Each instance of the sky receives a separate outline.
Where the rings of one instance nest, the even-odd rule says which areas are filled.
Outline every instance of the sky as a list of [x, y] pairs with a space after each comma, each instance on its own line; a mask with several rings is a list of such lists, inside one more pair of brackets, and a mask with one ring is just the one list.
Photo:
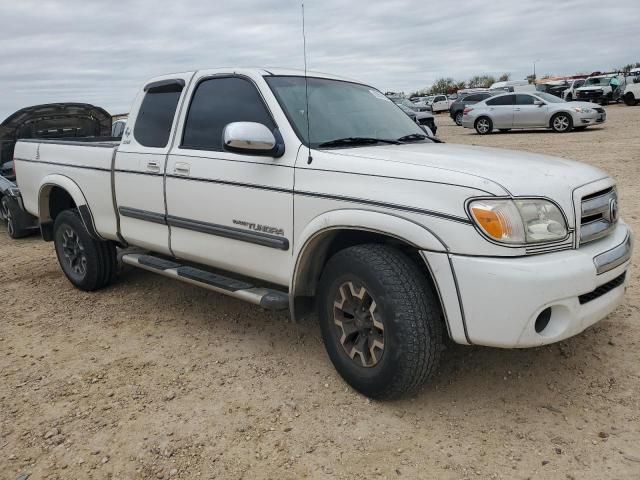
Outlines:
[[[191, 1], [131, 0], [120, 2], [97, 0], [0, 0], [0, 121], [21, 107], [43, 103], [67, 101], [94, 103], [114, 114], [127, 112], [139, 88], [148, 78], [171, 72], [230, 66], [247, 66], [304, 68], [300, 1], [276, 0]], [[305, 0], [308, 69], [359, 79], [384, 91], [412, 91], [429, 86], [438, 77], [450, 77], [463, 81], [476, 74], [499, 75], [508, 71], [515, 80], [532, 73], [535, 60], [537, 75], [600, 71], [640, 61], [640, 0], [595, 1], [591, 0], [475, 0], [441, 1]]]

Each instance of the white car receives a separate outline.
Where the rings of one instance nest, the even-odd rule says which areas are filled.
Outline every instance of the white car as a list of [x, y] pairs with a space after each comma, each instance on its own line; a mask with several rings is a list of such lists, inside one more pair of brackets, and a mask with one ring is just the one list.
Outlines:
[[602, 105], [606, 105], [611, 102], [616, 102], [622, 99], [622, 94], [625, 88], [626, 79], [623, 75], [611, 74], [588, 77], [585, 81], [583, 85], [575, 90], [575, 100], [599, 103]]
[[435, 95], [429, 104], [431, 108], [433, 113], [443, 112], [444, 111], [448, 111], [450, 106], [452, 102], [446, 95], [442, 94], [440, 95]]
[[573, 130], [583, 130], [589, 126], [604, 123], [606, 119], [606, 111], [599, 105], [586, 102], [567, 102], [553, 95], [542, 92], [533, 93], [513, 93], [498, 95], [466, 107], [463, 112], [462, 123], [463, 127], [476, 130], [478, 134], [484, 135], [490, 133], [494, 130], [507, 131], [515, 129], [549, 128], [559, 133], [564, 133]]
[[[141, 90], [132, 108], [122, 142], [18, 141], [15, 151], [15, 166], [25, 208], [39, 219], [43, 239], [53, 242], [62, 271], [76, 288], [93, 291], [108, 285], [117, 273], [117, 247], [123, 263], [271, 309], [289, 309], [294, 320], [316, 312], [328, 355], [343, 378], [357, 390], [371, 397], [386, 398], [417, 390], [436, 370], [446, 337], [457, 343], [513, 348], [545, 345], [577, 334], [611, 313], [623, 298], [631, 255], [631, 230], [619, 217], [615, 181], [603, 171], [582, 163], [530, 153], [447, 144], [427, 138], [420, 127], [374, 87], [337, 77], [289, 70], [229, 68], [172, 74], [152, 79]], [[291, 362], [306, 360], [291, 350]]]
[[572, 101], [576, 99], [576, 90], [584, 85], [585, 79], [573, 79], [568, 81], [568, 88], [562, 92], [562, 98], [566, 101]]
[[633, 106], [637, 105], [640, 101], [640, 83], [627, 83], [624, 93], [623, 97], [625, 104], [629, 106]]

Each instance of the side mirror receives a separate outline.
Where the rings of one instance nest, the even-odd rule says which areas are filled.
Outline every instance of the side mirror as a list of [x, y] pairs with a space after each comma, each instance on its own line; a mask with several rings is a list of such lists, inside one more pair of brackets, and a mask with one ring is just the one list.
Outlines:
[[277, 130], [275, 131], [279, 139], [263, 124], [254, 122], [234, 122], [225, 126], [223, 133], [223, 145], [225, 149], [231, 152], [253, 155], [261, 155], [266, 156], [279, 157], [284, 154], [284, 144]]
[[534, 105], [536, 105], [540, 107], [541, 106], [545, 105], [545, 102], [544, 102], [540, 100], [534, 100]]

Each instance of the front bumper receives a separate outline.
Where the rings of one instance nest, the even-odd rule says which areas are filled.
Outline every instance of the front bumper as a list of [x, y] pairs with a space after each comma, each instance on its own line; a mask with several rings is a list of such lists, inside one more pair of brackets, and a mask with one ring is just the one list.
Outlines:
[[[624, 294], [632, 247], [631, 232], [624, 222], [619, 222], [615, 230], [607, 237], [572, 250], [522, 257], [504, 257], [496, 258], [449, 255], [453, 281], [449, 280], [444, 268], [432, 269], [445, 311], [451, 336], [456, 342], [508, 348], [531, 347], [557, 342], [577, 334], [608, 315], [621, 303]], [[457, 288], [457, 298], [442, 293], [448, 285]], [[536, 322], [546, 309], [551, 309], [548, 323]], [[436, 254], [425, 254], [425, 261], [437, 263]], [[462, 320], [462, 327], [453, 323], [457, 319]]]
[[603, 112], [596, 111], [589, 113], [573, 113], [573, 119], [574, 127], [586, 126], [600, 124], [606, 122], [606, 113], [603, 108]]

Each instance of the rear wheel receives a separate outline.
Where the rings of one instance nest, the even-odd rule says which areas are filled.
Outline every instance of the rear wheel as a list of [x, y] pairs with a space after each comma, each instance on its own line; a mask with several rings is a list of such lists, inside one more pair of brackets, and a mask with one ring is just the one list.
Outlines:
[[463, 114], [463, 112], [457, 112], [455, 116], [455, 123], [459, 126], [463, 125], [462, 124]]
[[475, 129], [479, 135], [483, 135], [487, 134], [491, 132], [493, 128], [492, 121], [487, 117], [481, 117], [476, 120], [475, 125]]
[[325, 347], [335, 368], [348, 384], [365, 395], [375, 398], [390, 398], [418, 390], [435, 371], [438, 365], [443, 343], [442, 315], [439, 303], [424, 274], [410, 258], [397, 249], [382, 245], [372, 244], [351, 247], [339, 252], [330, 259], [322, 274], [318, 298], [320, 323]]
[[569, 114], [565, 113], [558, 113], [552, 117], [551, 122], [551, 127], [555, 132], [560, 133], [570, 132], [573, 127], [573, 123], [572, 118]]
[[115, 277], [117, 266], [115, 246], [113, 242], [97, 240], [90, 235], [76, 210], [65, 210], [56, 217], [54, 225], [54, 241], [56, 253], [62, 270], [73, 285], [82, 290], [91, 291], [99, 289], [109, 284]]

